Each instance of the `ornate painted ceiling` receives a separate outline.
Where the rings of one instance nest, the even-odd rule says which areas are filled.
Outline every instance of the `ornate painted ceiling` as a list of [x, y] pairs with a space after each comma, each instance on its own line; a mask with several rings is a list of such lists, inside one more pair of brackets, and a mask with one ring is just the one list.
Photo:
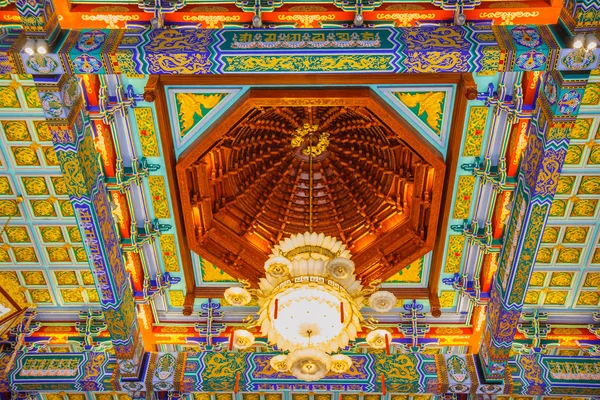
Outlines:
[[[598, 32], [598, 5], [583, 1], [436, 2], [319, 2], [103, 1], [0, 1], [0, 335], [0, 394], [51, 400], [78, 400], [192, 396], [197, 400], [326, 400], [423, 399], [450, 393], [538, 396], [599, 396], [600, 374], [600, 88], [599, 49], [584, 53], [571, 47], [569, 35]], [[364, 285], [377, 280], [398, 299], [391, 312], [377, 313], [365, 303], [364, 318], [391, 335], [388, 352], [367, 347], [365, 329], [345, 352], [353, 356], [354, 370], [310, 384], [271, 369], [268, 359], [275, 347], [254, 327], [256, 341], [249, 351], [232, 350], [232, 337], [260, 309], [256, 301], [237, 307], [224, 300], [225, 288], [258, 283], [273, 245], [293, 234], [309, 230], [339, 238], [348, 248]], [[23, 50], [27, 38], [47, 40], [51, 51], [28, 56]], [[76, 366], [48, 376], [38, 370], [58, 370], [59, 352]], [[469, 22], [464, 28], [450, 23], [460, 7]], [[47, 20], [26, 20], [42, 2]], [[590, 370], [571, 372], [568, 356]], [[257, 14], [263, 27], [251, 26]], [[355, 25], [360, 14], [366, 26]]]

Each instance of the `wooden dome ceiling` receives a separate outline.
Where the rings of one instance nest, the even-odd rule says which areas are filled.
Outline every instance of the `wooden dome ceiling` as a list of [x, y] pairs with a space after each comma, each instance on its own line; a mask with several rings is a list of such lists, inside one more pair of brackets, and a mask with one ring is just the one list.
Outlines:
[[263, 103], [256, 97], [236, 108], [235, 115], [223, 118], [211, 132], [200, 137], [179, 163], [178, 170], [184, 215], [190, 248], [236, 277], [255, 281], [264, 274], [263, 265], [272, 246], [291, 234], [311, 230], [341, 239], [351, 251], [360, 276], [366, 280], [388, 277], [432, 249], [437, 222], [444, 164], [414, 131], [402, 126], [399, 120], [369, 95], [363, 102], [349, 101], [319, 102], [305, 97], [305, 103], [283, 99]]

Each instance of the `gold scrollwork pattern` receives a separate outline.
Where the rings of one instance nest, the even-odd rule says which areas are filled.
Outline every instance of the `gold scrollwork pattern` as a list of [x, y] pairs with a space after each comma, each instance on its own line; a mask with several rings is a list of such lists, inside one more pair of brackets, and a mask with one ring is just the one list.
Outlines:
[[513, 12], [507, 11], [497, 11], [495, 12], [483, 12], [479, 14], [479, 17], [483, 19], [498, 19], [502, 20], [501, 25], [513, 25], [516, 18], [530, 18], [539, 16], [539, 11], [531, 11], [533, 12], [525, 11], [517, 11]]
[[186, 21], [199, 22], [204, 23], [203, 28], [214, 29], [221, 28], [223, 22], [232, 22], [239, 21], [241, 17], [238, 15], [198, 15], [192, 16], [188, 15], [184, 15], [182, 20]]
[[117, 29], [122, 27], [120, 23], [130, 21], [136, 21], [140, 19], [139, 15], [110, 14], [91, 14], [93, 15], [85, 14], [81, 15], [82, 20], [87, 21], [99, 21], [104, 22], [107, 24], [106, 28], [111, 29]]
[[320, 21], [335, 20], [335, 14], [322, 15], [316, 14], [309, 15], [311, 14], [295, 14], [293, 15], [279, 15], [278, 19], [282, 21], [296, 21], [300, 23], [300, 28], [312, 28], [314, 22]]
[[426, 13], [398, 13], [388, 14], [380, 13], [382, 14], [377, 14], [376, 18], [379, 20], [392, 20], [397, 21], [399, 26], [404, 27], [411, 26], [414, 20], [431, 20], [436, 18], [436, 15], [433, 13], [424, 14]]
[[390, 55], [358, 55], [344, 54], [346, 55], [328, 56], [226, 56], [222, 58], [226, 65], [225, 71], [254, 72], [269, 72], [276, 71], [285, 72], [322, 71], [326, 72], [331, 71], [386, 71], [393, 70], [392, 61], [393, 57]]

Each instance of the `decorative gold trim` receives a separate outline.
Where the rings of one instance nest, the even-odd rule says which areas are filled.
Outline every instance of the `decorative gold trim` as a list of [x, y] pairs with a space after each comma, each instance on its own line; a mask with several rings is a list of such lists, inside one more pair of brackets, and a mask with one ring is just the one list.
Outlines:
[[140, 15], [133, 15], [111, 14], [97, 14], [93, 15], [83, 14], [81, 16], [82, 20], [87, 21], [102, 21], [107, 23], [106, 28], [111, 29], [119, 29], [118, 22], [136, 21], [140, 19]]
[[377, 14], [377, 20], [394, 20], [399, 22], [399, 26], [404, 27], [411, 26], [411, 22], [414, 20], [425, 20], [429, 19], [430, 20], [436, 18], [434, 13], [425, 14], [417, 13], [394, 13], [392, 14]]
[[527, 18], [540, 16], [538, 11], [529, 12], [529, 11], [525, 12], [521, 11], [509, 12], [497, 11], [495, 12], [483, 12], [479, 14], [479, 18], [494, 19], [501, 19], [502, 21], [501, 25], [514, 25], [514, 18]]
[[277, 19], [284, 21], [296, 21], [300, 22], [300, 28], [311, 28], [314, 21], [318, 21], [335, 20], [335, 14], [321, 15], [313, 15], [295, 14], [293, 15], [279, 15]]
[[196, 16], [184, 15], [183, 18], [184, 21], [201, 22], [207, 23], [203, 28], [214, 29], [220, 28], [223, 22], [228, 22], [239, 21], [241, 17], [238, 15], [229, 16], [223, 15], [200, 15]]

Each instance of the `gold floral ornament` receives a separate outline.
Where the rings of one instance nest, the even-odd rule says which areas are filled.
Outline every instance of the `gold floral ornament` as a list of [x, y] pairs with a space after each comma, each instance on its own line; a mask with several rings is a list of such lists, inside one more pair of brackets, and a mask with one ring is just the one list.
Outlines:
[[288, 357], [287, 355], [280, 354], [282, 355], [273, 356], [270, 360], [270, 365], [275, 371], [280, 372], [284, 372], [289, 370], [289, 366], [287, 361]]
[[355, 269], [355, 265], [354, 262], [346, 258], [337, 257], [339, 258], [335, 258], [328, 263], [327, 268], [328, 273], [335, 279], [342, 280], [346, 279], [352, 275]]
[[246, 330], [236, 330], [234, 334], [233, 341], [233, 347], [239, 350], [244, 350], [250, 347], [254, 344], [255, 339], [253, 334]]
[[286, 258], [282, 256], [277, 256], [268, 259], [264, 266], [267, 276], [277, 279], [285, 278], [289, 275], [292, 265], [292, 263]]
[[251, 296], [249, 292], [245, 289], [240, 287], [230, 287], [224, 292], [224, 296], [226, 301], [233, 306], [244, 306], [248, 304], [251, 300]]
[[387, 344], [391, 342], [392, 336], [388, 331], [381, 329], [377, 329], [372, 331], [368, 334], [366, 338], [366, 342], [372, 347], [377, 349], [381, 349], [386, 348]]
[[336, 354], [331, 357], [331, 361], [332, 361], [330, 370], [335, 373], [339, 374], [344, 373], [350, 369], [352, 365], [352, 360], [349, 356], [342, 354]]
[[315, 381], [321, 379], [329, 372], [332, 363], [331, 356], [320, 350], [311, 347], [297, 350], [291, 353], [288, 358], [288, 364], [293, 375], [302, 380], [309, 381]]
[[396, 296], [390, 292], [386, 291], [378, 291], [371, 295], [369, 299], [369, 306], [376, 312], [380, 313], [384, 313], [388, 312], [392, 310], [396, 303]]

